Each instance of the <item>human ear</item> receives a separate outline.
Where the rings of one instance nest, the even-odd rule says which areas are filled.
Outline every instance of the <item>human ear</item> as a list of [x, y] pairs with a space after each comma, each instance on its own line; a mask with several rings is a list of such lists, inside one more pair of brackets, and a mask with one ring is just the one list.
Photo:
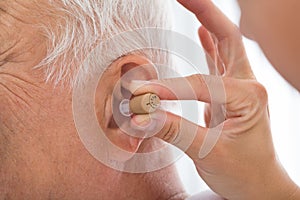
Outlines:
[[[123, 85], [125, 85], [132, 80], [141, 80], [146, 81], [158, 78], [155, 66], [150, 60], [143, 56], [135, 54], [131, 54], [122, 57], [114, 61], [102, 75], [98, 83], [95, 98], [95, 108], [99, 124], [107, 137], [112, 143], [114, 145], [121, 149], [131, 153], [136, 153], [143, 140], [142, 135], [145, 135], [139, 130], [133, 130], [132, 125], [132, 120], [130, 116], [125, 116], [119, 111], [119, 106], [123, 99], [130, 99], [132, 95]], [[141, 137], [134, 137], [138, 134]]]

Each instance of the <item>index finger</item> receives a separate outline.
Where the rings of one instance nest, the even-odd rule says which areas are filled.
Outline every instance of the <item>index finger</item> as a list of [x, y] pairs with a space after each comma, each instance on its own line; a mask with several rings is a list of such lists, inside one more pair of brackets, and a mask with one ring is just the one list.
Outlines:
[[211, 0], [176, 0], [186, 8], [195, 14], [198, 19], [201, 23], [201, 24], [205, 26], [207, 30], [214, 34], [219, 39], [217, 40], [222, 40], [225, 38], [231, 37], [236, 34], [240, 34], [237, 28], [219, 9], [215, 6]]
[[134, 95], [139, 95], [147, 93], [154, 93], [158, 95], [162, 100], [195, 100], [204, 102], [209, 103], [216, 102], [221, 103], [225, 103], [225, 90], [222, 77], [216, 76], [211, 76], [199, 74], [195, 74], [187, 77], [181, 77], [165, 79], [161, 80], [143, 81], [132, 81], [127, 87], [130, 92]]

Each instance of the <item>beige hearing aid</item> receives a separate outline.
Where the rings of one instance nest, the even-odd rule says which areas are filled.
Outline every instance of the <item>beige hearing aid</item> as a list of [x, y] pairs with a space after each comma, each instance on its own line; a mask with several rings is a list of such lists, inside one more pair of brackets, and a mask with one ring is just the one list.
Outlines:
[[133, 97], [130, 101], [129, 104], [130, 111], [135, 114], [148, 114], [153, 112], [157, 110], [157, 109], [160, 105], [160, 99], [156, 94], [150, 93], [149, 93], [142, 95]]

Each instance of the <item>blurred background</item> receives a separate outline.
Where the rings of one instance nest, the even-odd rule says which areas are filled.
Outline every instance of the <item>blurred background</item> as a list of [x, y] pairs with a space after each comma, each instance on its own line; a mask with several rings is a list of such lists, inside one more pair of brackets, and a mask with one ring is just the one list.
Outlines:
[[[273, 68], [265, 57], [257, 44], [245, 38], [244, 41], [249, 59], [256, 77], [266, 88], [268, 92], [273, 139], [278, 156], [288, 173], [295, 182], [300, 186], [300, 100], [300, 96], [299, 92], [292, 88]], [[174, 14], [174, 30], [181, 33], [200, 44], [197, 33], [200, 24], [196, 19], [194, 15], [190, 13], [174, 0], [172, 0], [172, 7]], [[193, 194], [209, 189], [208, 188], [198, 175], [192, 162], [187, 156], [183, 156], [177, 163], [178, 170], [183, 183], [188, 193]], [[232, 21], [238, 25], [240, 16], [240, 11], [238, 6], [236, 0], [213, 0], [216, 4]], [[181, 66], [176, 66], [181, 75], [188, 75], [191, 73], [187, 69]], [[199, 110], [203, 109], [203, 106], [199, 105]], [[204, 57], [202, 62], [205, 62]]]

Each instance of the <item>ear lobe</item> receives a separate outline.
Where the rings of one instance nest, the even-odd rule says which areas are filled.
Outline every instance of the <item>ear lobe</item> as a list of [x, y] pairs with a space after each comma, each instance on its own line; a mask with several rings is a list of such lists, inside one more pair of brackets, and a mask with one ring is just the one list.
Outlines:
[[[128, 83], [132, 80], [148, 80], [157, 79], [158, 77], [155, 65], [150, 60], [143, 56], [135, 54], [131, 54], [122, 57], [116, 60], [110, 65], [108, 70], [103, 73], [99, 81], [95, 97], [95, 110], [96, 110], [99, 123], [108, 139], [116, 146], [125, 151], [125, 160], [128, 155], [134, 156], [132, 155], [137, 152], [143, 140], [142, 138], [137, 138], [130, 135], [121, 130], [120, 125], [124, 130], [124, 126], [130, 127], [131, 119], [132, 118], [123, 116], [119, 111], [119, 107], [115, 108], [112, 107], [120, 104], [123, 99], [130, 99], [132, 93], [125, 89], [124, 84]], [[114, 149], [113, 155], [120, 153], [121, 159], [124, 160], [124, 153]], [[130, 128], [125, 131], [131, 133]], [[118, 122], [114, 119], [120, 120]]]

